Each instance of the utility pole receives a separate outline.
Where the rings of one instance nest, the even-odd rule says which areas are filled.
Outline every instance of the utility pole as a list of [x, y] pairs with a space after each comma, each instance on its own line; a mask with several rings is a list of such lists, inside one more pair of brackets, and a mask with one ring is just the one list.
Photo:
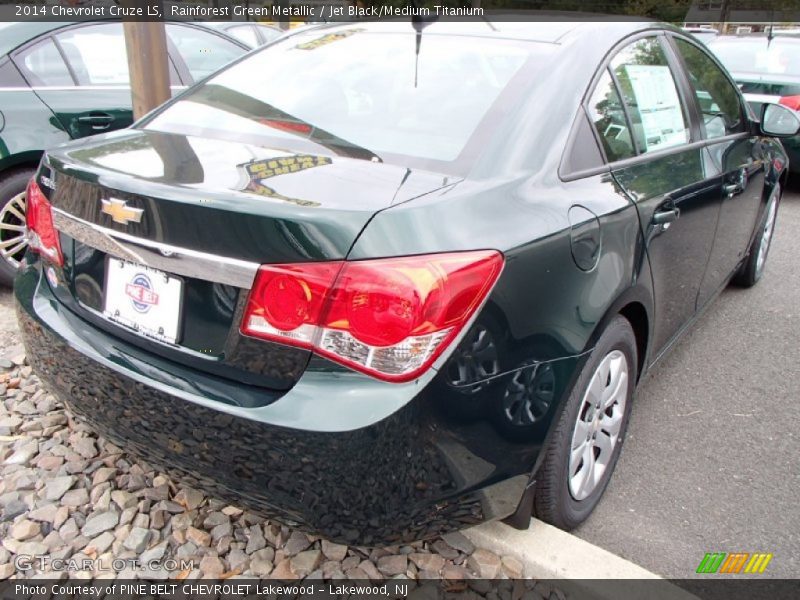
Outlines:
[[[134, 119], [138, 119], [171, 97], [165, 27], [163, 21], [138, 21], [125, 21], [123, 25], [128, 59]], [[131, 6], [142, 6], [153, 5], [153, 3], [140, 0], [127, 0], [125, 4]]]

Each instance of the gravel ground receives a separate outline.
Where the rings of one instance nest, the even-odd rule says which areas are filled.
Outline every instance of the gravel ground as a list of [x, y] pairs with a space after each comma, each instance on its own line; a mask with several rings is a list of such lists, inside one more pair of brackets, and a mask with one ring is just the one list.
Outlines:
[[[500, 597], [484, 579], [520, 578], [523, 566], [513, 557], [499, 557], [484, 549], [476, 549], [466, 537], [456, 532], [440, 539], [403, 546], [374, 549], [338, 545], [278, 525], [189, 488], [176, 486], [169, 478], [110, 443], [73, 419], [63, 405], [43, 388], [25, 360], [8, 290], [0, 290], [0, 533], [0, 580], [44, 575], [77, 578], [118, 577], [226, 578], [239, 575], [247, 577], [378, 580], [399, 577], [413, 579], [471, 579], [470, 588], [481, 595]], [[532, 600], [565, 598], [548, 583], [530, 580], [507, 586], [508, 598]], [[34, 561], [32, 569], [22, 572], [15, 567], [15, 559], [22, 555], [47, 556], [51, 559], [92, 560], [95, 570], [50, 571], [52, 562]], [[120, 573], [121, 561], [138, 560], [141, 567], [128, 566]], [[146, 569], [150, 561], [161, 561], [160, 569]]]

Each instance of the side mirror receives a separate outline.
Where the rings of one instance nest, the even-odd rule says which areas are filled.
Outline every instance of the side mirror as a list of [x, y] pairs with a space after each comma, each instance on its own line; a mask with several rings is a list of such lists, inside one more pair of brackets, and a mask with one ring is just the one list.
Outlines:
[[800, 131], [800, 119], [796, 112], [780, 104], [766, 103], [762, 106], [761, 113], [761, 130], [764, 135], [780, 137], [787, 137], [795, 135]]

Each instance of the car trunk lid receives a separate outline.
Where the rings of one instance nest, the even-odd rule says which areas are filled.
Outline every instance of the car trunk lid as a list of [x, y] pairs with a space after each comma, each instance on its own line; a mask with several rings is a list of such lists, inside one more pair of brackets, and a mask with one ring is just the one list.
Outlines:
[[242, 308], [259, 264], [342, 260], [371, 217], [378, 211], [456, 182], [445, 175], [348, 157], [287, 152], [282, 150], [161, 132], [128, 130], [73, 144], [47, 154], [52, 189], [48, 190], [65, 257], [61, 300], [95, 325], [169, 358], [224, 376], [275, 389], [288, 389], [301, 375], [310, 356], [308, 351], [248, 338], [239, 332]]

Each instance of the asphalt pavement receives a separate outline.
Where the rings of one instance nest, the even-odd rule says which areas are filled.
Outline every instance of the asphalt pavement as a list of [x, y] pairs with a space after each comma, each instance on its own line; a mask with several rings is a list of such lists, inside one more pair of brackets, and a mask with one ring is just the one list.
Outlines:
[[800, 189], [796, 182], [784, 196], [765, 273], [760, 283], [748, 290], [730, 288], [724, 291], [640, 386], [633, 408], [627, 439], [614, 476], [593, 515], [574, 533], [578, 536], [668, 578], [692, 577], [706, 552], [765, 552], [775, 554], [763, 575], [786, 578], [800, 577], [800, 268]]

